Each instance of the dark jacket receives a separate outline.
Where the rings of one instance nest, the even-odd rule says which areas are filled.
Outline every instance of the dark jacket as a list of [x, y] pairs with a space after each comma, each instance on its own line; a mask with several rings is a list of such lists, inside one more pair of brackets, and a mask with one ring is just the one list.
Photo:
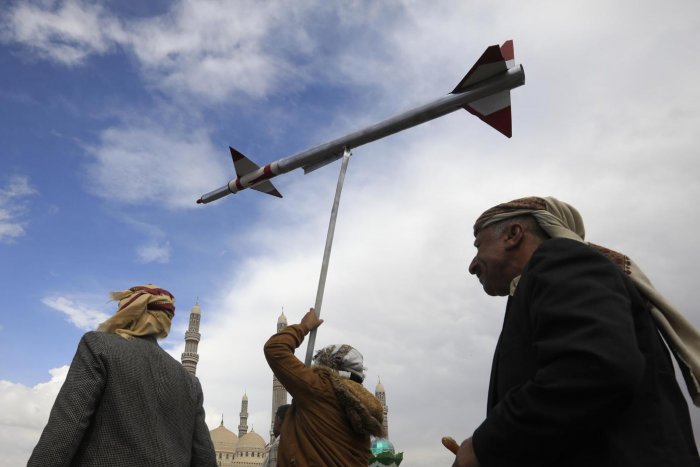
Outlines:
[[285, 415], [281, 429], [277, 463], [278, 467], [356, 467], [367, 466], [371, 452], [370, 434], [379, 435], [382, 427], [383, 409], [380, 402], [360, 384], [346, 379], [340, 380], [334, 372], [320, 367], [308, 368], [294, 356], [294, 351], [302, 342], [306, 329], [299, 325], [291, 325], [270, 338], [265, 345], [264, 350], [267, 361], [278, 380], [293, 397], [292, 405]]
[[134, 338], [127, 340], [115, 334], [99, 332], [88, 332], [82, 337], [66, 378], [51, 411], [48, 423], [28, 463], [28, 467], [77, 466], [110, 467], [135, 466], [163, 467], [182, 466], [216, 466], [215, 452], [204, 418], [202, 391], [198, 380], [184, 369], [181, 364], [160, 348], [154, 338]]
[[584, 244], [566, 239], [553, 239], [544, 242], [535, 252], [523, 272], [515, 294], [508, 301], [503, 327], [493, 362], [486, 419], [473, 435], [475, 452], [483, 467], [507, 466], [596, 467], [698, 467], [700, 463], [692, 432], [687, 404], [676, 381], [669, 353], [641, 297], [624, 273], [603, 256]]

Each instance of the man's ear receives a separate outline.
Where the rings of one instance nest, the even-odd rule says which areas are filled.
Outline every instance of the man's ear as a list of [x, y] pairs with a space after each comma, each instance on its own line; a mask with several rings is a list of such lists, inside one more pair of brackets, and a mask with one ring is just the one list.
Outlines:
[[514, 222], [507, 228], [506, 232], [505, 245], [505, 249], [508, 250], [516, 248], [523, 242], [525, 235], [525, 230], [522, 224]]

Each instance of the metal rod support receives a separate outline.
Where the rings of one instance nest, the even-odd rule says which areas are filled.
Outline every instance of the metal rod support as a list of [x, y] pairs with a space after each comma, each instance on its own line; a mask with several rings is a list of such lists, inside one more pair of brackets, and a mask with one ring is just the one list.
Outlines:
[[[333, 240], [340, 198], [343, 186], [348, 163], [352, 152], [345, 146], [334, 200], [331, 213], [324, 252], [321, 270], [316, 297], [314, 309], [317, 317], [320, 317], [321, 310], [330, 256]], [[310, 332], [307, 344], [307, 348], [305, 364], [308, 368], [311, 364], [315, 343], [317, 328]]]

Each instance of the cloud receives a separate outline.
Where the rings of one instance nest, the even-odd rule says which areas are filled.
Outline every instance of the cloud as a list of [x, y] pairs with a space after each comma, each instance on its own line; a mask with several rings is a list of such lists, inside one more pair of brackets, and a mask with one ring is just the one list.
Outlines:
[[174, 2], [172, 9], [164, 16], [140, 21], [130, 26], [129, 45], [150, 82], [175, 94], [183, 91], [215, 100], [240, 92], [257, 97], [263, 96], [280, 83], [281, 76], [291, 71], [289, 60], [282, 52], [290, 50], [303, 54], [310, 44], [302, 28], [294, 29], [281, 27], [284, 22], [302, 20], [301, 16], [310, 9], [311, 2], [258, 2], [246, 0], [234, 3], [218, 1], [187, 1]]
[[49, 413], [57, 394], [65, 379], [69, 366], [62, 367], [49, 370], [51, 377], [49, 381], [38, 384], [32, 387], [0, 379], [0, 451], [4, 454], [0, 460], [0, 466], [12, 467], [26, 464], [31, 451], [38, 441], [43, 428], [47, 422]]
[[147, 80], [157, 87], [167, 90], [175, 96], [182, 92], [215, 100], [239, 92], [252, 96], [262, 96], [279, 83], [280, 76], [293, 70], [281, 52], [292, 50], [301, 54], [310, 44], [303, 29], [281, 28], [282, 23], [296, 20], [312, 11], [310, 2], [258, 2], [247, 0], [233, 3], [216, 0], [200, 1], [185, 0], [173, 2], [169, 11], [159, 16], [129, 20], [118, 18], [105, 7], [84, 0], [58, 0], [50, 2], [16, 3], [4, 16], [2, 37], [4, 41], [22, 44], [39, 57], [70, 66], [82, 65], [92, 55], [109, 53], [119, 47], [129, 52], [136, 60]]
[[109, 315], [93, 308], [77, 302], [71, 298], [60, 296], [50, 296], [42, 299], [42, 303], [51, 308], [65, 314], [69, 322], [80, 329], [87, 331], [96, 329], [98, 325], [107, 319]]
[[112, 18], [97, 4], [76, 0], [42, 2], [18, 2], [6, 12], [2, 27], [2, 38], [6, 41], [13, 41], [23, 44], [40, 57], [52, 60], [65, 65], [72, 66], [82, 64], [90, 55], [104, 53], [115, 43], [115, 39], [122, 35], [119, 24]]
[[26, 223], [23, 219], [26, 209], [25, 198], [36, 193], [33, 187], [30, 186], [27, 177], [15, 175], [10, 178], [5, 187], [0, 188], [0, 242], [9, 243], [24, 235]]
[[[218, 0], [181, 0], [173, 2], [165, 13], [151, 17], [129, 18], [118, 17], [106, 7], [84, 0], [54, 0], [18, 2], [3, 17], [1, 39], [24, 46], [37, 57], [70, 66], [85, 65], [92, 55], [102, 55], [123, 50], [133, 58], [143, 77], [152, 87], [167, 92], [172, 99], [195, 98], [187, 101], [214, 104], [235, 96], [258, 99], [274, 94], [294, 92], [319, 79], [327, 80], [331, 77], [338, 84], [383, 84], [388, 88], [393, 84], [376, 79], [376, 71], [384, 69], [386, 75], [396, 76], [393, 55], [402, 51], [405, 40], [416, 44], [411, 35], [422, 30], [396, 27], [404, 19], [416, 27], [431, 9], [396, 2], [388, 6], [364, 1], [355, 9], [317, 1], [288, 2], [280, 0], [261, 3], [253, 0], [241, 0], [234, 3]], [[413, 72], [419, 70], [423, 50], [414, 50]], [[334, 22], [331, 29], [321, 18]], [[338, 37], [352, 37], [354, 40], [334, 40]], [[401, 30], [407, 33], [397, 38]]]
[[171, 249], [170, 244], [168, 241], [161, 244], [156, 243], [140, 246], [137, 250], [137, 254], [138, 258], [141, 263], [149, 263], [153, 262], [167, 264], [170, 260]]
[[86, 168], [89, 188], [94, 194], [110, 200], [130, 204], [152, 204], [163, 205], [169, 208], [194, 208], [196, 199], [203, 193], [211, 190], [211, 174], [224, 172], [223, 163], [218, 156], [221, 150], [213, 147], [207, 133], [200, 130], [179, 131], [175, 128], [167, 128], [152, 122], [146, 121], [107, 129], [102, 132], [99, 144], [89, 149], [94, 158]]

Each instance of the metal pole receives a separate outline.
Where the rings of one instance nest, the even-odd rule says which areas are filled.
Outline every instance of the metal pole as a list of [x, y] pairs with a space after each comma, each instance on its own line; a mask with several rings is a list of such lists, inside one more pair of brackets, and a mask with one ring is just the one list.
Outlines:
[[[348, 163], [351, 153], [349, 149], [345, 146], [342, 160], [341, 167], [329, 224], [321, 270], [314, 309], [317, 317], [320, 317], [329, 261], [333, 240], [336, 221], [339, 203]], [[317, 328], [310, 332], [307, 344], [307, 348], [305, 364], [308, 368], [311, 364], [315, 343]]]

